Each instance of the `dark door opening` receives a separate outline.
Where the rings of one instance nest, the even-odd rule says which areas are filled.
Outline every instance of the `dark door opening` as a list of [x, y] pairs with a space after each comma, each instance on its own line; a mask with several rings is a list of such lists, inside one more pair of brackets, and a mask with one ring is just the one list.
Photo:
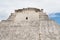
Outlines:
[[28, 17], [26, 17], [26, 20], [28, 20]]

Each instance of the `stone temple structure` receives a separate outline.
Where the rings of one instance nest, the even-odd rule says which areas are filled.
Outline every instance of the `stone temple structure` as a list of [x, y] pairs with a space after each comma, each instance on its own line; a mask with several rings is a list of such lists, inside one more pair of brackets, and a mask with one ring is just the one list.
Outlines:
[[60, 26], [58, 25], [57, 24], [55, 21], [49, 19], [47, 14], [43, 12], [43, 9], [33, 8], [22, 8], [24, 9], [19, 9], [14, 11], [16, 12], [12, 13], [11, 14], [7, 20], [2, 20], [0, 23], [0, 40], [60, 40]]

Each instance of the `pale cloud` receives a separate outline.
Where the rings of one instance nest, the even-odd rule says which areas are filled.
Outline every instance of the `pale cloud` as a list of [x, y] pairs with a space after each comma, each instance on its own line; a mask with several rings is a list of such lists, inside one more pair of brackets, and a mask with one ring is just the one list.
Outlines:
[[[0, 16], [1, 14], [5, 16], [6, 16], [10, 15], [11, 11], [12, 12], [16, 9], [22, 8], [31, 7], [42, 8], [47, 12], [45, 13], [49, 14], [53, 12], [57, 12], [60, 11], [60, 0], [0, 0], [0, 7], [1, 11], [0, 9]], [[7, 17], [5, 17], [5, 18], [6, 18]]]

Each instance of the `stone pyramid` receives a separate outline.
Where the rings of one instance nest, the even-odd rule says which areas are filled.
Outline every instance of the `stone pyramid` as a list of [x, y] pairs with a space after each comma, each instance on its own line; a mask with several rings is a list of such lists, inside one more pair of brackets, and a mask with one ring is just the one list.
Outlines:
[[43, 9], [33, 8], [22, 8], [24, 9], [19, 9], [14, 11], [16, 12], [12, 13], [11, 14], [7, 20], [2, 20], [0, 23], [0, 40], [60, 40], [60, 26], [54, 21], [50, 19], [49, 19], [47, 14], [43, 12]]

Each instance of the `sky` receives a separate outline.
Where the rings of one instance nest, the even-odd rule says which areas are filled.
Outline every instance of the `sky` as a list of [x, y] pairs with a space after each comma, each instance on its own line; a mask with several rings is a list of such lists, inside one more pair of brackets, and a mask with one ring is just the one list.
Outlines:
[[10, 13], [14, 12], [15, 9], [25, 8], [29, 7], [33, 7], [41, 9], [41, 8], [45, 10], [43, 11], [47, 13], [47, 14], [51, 14], [53, 12], [59, 12], [60, 10], [60, 0], [0, 0], [0, 20], [7, 19], [10, 14]]

